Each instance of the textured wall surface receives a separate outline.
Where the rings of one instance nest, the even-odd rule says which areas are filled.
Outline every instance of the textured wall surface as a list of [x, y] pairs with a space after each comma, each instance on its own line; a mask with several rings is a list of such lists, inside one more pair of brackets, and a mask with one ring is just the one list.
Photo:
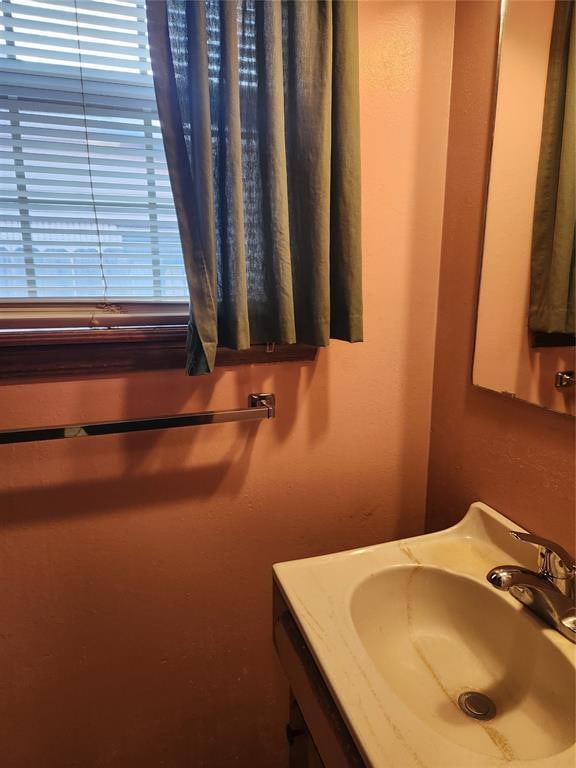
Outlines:
[[496, 50], [497, 3], [465, 2], [457, 4], [443, 243], [440, 281], [430, 457], [427, 526], [431, 529], [443, 528], [459, 519], [473, 500], [482, 500], [529, 529], [562, 543], [569, 550], [576, 551], [575, 532], [574, 419], [472, 386], [471, 379], [487, 165], [490, 130], [490, 108]]
[[424, 525], [435, 315], [445, 171], [454, 7], [452, 3], [360, 3], [361, 84], [366, 343], [357, 345], [334, 344], [312, 365], [280, 365], [217, 371], [212, 377], [193, 381], [177, 373], [1, 386], [0, 429], [242, 406], [248, 392], [273, 390], [279, 398], [276, 422], [247, 425], [218, 425], [191, 430], [93, 438], [74, 442], [0, 446], [0, 756], [5, 768], [185, 768], [273, 768], [288, 764], [283, 730], [288, 701], [286, 684], [273, 652], [271, 636], [271, 563], [422, 532]]

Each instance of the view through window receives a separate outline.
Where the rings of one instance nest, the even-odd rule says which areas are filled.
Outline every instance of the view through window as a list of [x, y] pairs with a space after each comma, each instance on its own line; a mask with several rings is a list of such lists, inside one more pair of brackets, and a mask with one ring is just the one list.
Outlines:
[[178, 230], [156, 107], [146, 29], [145, 0], [0, 0], [0, 299], [136, 299], [178, 301], [188, 298]]

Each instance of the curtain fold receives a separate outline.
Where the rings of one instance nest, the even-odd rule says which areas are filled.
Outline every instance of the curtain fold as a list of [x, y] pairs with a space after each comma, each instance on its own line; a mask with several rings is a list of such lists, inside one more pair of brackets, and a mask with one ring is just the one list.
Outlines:
[[281, 4], [277, 2], [259, 3], [255, 5], [256, 36], [256, 63], [258, 83], [258, 107], [260, 132], [267, 142], [267, 151], [260, 153], [261, 188], [265, 193], [262, 197], [262, 225], [263, 239], [268, 245], [269, 258], [264, 260], [269, 302], [265, 310], [267, 317], [261, 319], [261, 325], [267, 328], [271, 340], [281, 340], [285, 343], [294, 343], [296, 339], [288, 204], [287, 165], [285, 138], [285, 106], [283, 82], [283, 29]]
[[190, 319], [187, 370], [190, 375], [212, 371], [217, 345], [239, 349], [265, 342], [327, 344], [332, 337], [356, 342], [362, 340], [357, 9], [356, 3], [325, 0], [198, 0], [147, 0], [147, 9], [150, 46], [159, 113], [180, 229], [190, 295]]
[[361, 263], [361, 195], [359, 167], [360, 163], [360, 135], [359, 110], [350, 110], [349, 105], [357, 102], [359, 77], [358, 54], [358, 18], [354, 4], [347, 2], [335, 2], [334, 7], [334, 31], [333, 80], [340, 85], [333, 92], [332, 119], [332, 136], [331, 235], [330, 286], [332, 300], [331, 307], [331, 338], [353, 341], [362, 341], [362, 297], [361, 274], [356, 265]]
[[218, 342], [217, 321], [216, 248], [215, 209], [213, 190], [212, 136], [208, 68], [206, 15], [204, 2], [181, 2], [167, 3], [160, 0], [153, 0], [147, 3], [149, 42], [153, 64], [155, 90], [180, 234], [190, 296], [190, 320], [188, 330], [186, 370], [190, 374], [207, 373], [213, 369]]
[[576, 127], [575, 116], [576, 104], [574, 6], [574, 1], [557, 0], [555, 8], [550, 51], [536, 192], [532, 242], [529, 329], [536, 332], [573, 334], [576, 330], [574, 306], [575, 232], [576, 210], [575, 179], [576, 156], [575, 151]]
[[220, 237], [222, 296], [219, 326], [222, 344], [234, 348], [247, 348], [250, 344], [250, 333], [247, 292], [243, 193], [242, 176], [242, 151], [239, 73], [239, 59], [237, 39], [236, 3], [220, 0], [219, 7], [221, 23], [220, 48], [221, 63], [220, 72], [220, 96], [213, 108], [218, 117], [217, 137], [220, 144], [220, 161], [218, 165], [219, 177], [215, 181], [220, 217], [219, 228], [221, 233]]

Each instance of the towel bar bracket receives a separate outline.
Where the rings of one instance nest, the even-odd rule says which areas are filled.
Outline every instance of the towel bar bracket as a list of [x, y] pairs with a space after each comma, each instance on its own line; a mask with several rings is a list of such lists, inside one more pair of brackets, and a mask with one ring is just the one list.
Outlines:
[[560, 389], [564, 389], [572, 387], [576, 384], [576, 378], [574, 370], [565, 370], [563, 371], [558, 371], [555, 375], [555, 387]]
[[258, 407], [266, 407], [268, 410], [267, 418], [275, 418], [275, 395], [271, 393], [254, 393], [249, 395], [248, 400], [249, 407], [253, 408]]

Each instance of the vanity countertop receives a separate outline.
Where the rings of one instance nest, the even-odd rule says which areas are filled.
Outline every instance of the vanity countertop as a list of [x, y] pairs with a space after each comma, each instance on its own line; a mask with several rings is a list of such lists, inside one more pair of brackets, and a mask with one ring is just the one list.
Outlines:
[[[518, 564], [536, 570], [537, 549], [515, 540], [507, 531], [523, 529], [486, 505], [475, 502], [457, 525], [436, 533], [308, 559], [274, 565], [274, 578], [307, 644], [358, 749], [367, 765], [377, 768], [487, 768], [528, 765], [532, 768], [572, 768], [576, 762], [573, 728], [565, 717], [557, 727], [557, 717], [544, 727], [549, 698], [560, 683], [568, 706], [576, 665], [576, 646], [543, 624], [510, 595], [493, 589], [486, 581], [487, 571], [500, 564]], [[495, 668], [487, 671], [497, 698], [508, 702], [491, 722], [469, 719], [459, 711], [453, 699], [458, 697], [457, 671], [464, 691], [469, 667], [475, 665], [477, 657]], [[550, 668], [538, 676], [538, 663], [543, 651]], [[454, 658], [441, 660], [453, 639]], [[466, 656], [474, 651], [475, 635], [481, 636], [477, 654]], [[516, 690], [498, 694], [499, 686], [511, 686]], [[508, 643], [512, 652], [503, 657], [500, 649]], [[542, 726], [541, 738], [529, 718]], [[443, 601], [443, 588], [450, 599]]]

